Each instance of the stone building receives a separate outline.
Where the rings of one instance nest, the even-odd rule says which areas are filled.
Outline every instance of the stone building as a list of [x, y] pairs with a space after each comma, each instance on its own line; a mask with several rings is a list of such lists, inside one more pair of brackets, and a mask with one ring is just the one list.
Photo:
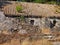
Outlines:
[[[42, 29], [42, 33], [44, 33], [44, 34], [49, 34], [50, 36], [51, 32], [53, 32], [55, 34], [59, 32], [59, 29], [60, 29], [60, 13], [56, 12], [56, 8], [55, 7], [56, 7], [56, 5], [50, 5], [51, 4], [27, 3], [27, 2], [15, 2], [15, 1], [10, 1], [9, 4], [7, 4], [5, 6], [4, 5], [2, 9], [3, 9], [3, 14], [0, 14], [0, 22], [2, 22], [2, 23], [0, 23], [0, 31], [1, 29], [5, 28], [5, 29], [8, 29], [8, 30], [15, 30], [18, 29], [24, 32], [24, 30], [27, 31], [31, 34], [32, 34], [33, 32], [37, 32], [38, 33], [39, 32], [39, 34], [41, 34], [41, 32], [39, 32]], [[27, 24], [28, 25], [29, 24], [29, 26], [27, 26], [25, 25], [23, 26], [24, 29], [21, 29], [22, 27], [21, 25], [19, 25], [20, 22], [22, 22], [22, 21], [20, 21], [21, 20], [21, 17], [24, 17], [24, 20], [23, 21], [25, 22], [25, 24]], [[16, 10], [16, 6], [22, 6], [23, 9], [22, 9], [22, 11], [19, 12]], [[19, 18], [19, 20], [16, 20], [16, 18]], [[38, 27], [39, 27], [39, 30], [38, 30]], [[33, 26], [35, 26], [34, 28]], [[27, 29], [25, 30], [25, 28]], [[29, 30], [29, 28], [31, 29]], [[5, 19], [4, 19], [5, 16]], [[2, 19], [3, 19], [3, 22]], [[4, 21], [4, 20], [6, 20]], [[3, 25], [3, 26], [2, 25]], [[37, 28], [36, 27], [37, 27]], [[13, 29], [12, 29], [13, 28]], [[28, 30], [29, 30], [29, 31]], [[31, 31], [31, 32], [30, 31]], [[20, 33], [20, 32], [19, 32]], [[35, 34], [35, 33], [34, 34]], [[51, 37], [51, 36], [50, 37]]]
[[[32, 3], [20, 2], [16, 4], [16, 2], [15, 2], [10, 5], [4, 6], [4, 9], [3, 9], [5, 16], [13, 16], [14, 17], [19, 16], [17, 17], [24, 16], [25, 17], [25, 21], [30, 24], [33, 25], [41, 27], [47, 27], [51, 28], [55, 26], [59, 21], [60, 23], [60, 13], [56, 13], [55, 8], [56, 5], [42, 4], [37, 4], [39, 3], [35, 4], [37, 3]], [[16, 6], [22, 6], [23, 8], [22, 12], [17, 12], [16, 10]]]

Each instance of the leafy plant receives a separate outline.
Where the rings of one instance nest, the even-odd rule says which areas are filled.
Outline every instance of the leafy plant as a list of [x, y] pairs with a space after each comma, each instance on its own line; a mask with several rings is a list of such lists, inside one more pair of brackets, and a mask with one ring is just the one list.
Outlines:
[[27, 0], [16, 0], [18, 1], [22, 1], [23, 2]]
[[16, 10], [19, 12], [22, 12], [23, 9], [22, 6], [16, 6]]
[[46, 2], [49, 4], [56, 4], [56, 1], [48, 1], [50, 2]]
[[24, 16], [20, 16], [20, 18], [23, 22], [24, 20]]
[[45, 0], [36, 0], [33, 2], [40, 3], [45, 3], [47, 1]]

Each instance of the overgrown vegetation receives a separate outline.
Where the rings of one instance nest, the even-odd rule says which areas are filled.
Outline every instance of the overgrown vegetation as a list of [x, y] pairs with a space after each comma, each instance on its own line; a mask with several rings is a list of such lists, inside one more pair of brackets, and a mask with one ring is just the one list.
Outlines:
[[24, 21], [25, 17], [24, 16], [20, 16], [18, 17], [17, 15], [17, 19], [22, 20], [20, 21]]
[[29, 2], [31, 2], [42, 3], [54, 4], [60, 5], [60, 0], [16, 0], [18, 1]]
[[22, 12], [23, 9], [22, 6], [16, 6], [16, 10], [19, 12]]
[[45, 0], [34, 0], [34, 2], [39, 3], [45, 3], [47, 1]]
[[20, 16], [20, 18], [23, 22], [25, 18], [24, 17], [24, 16]]
[[46, 2], [49, 4], [56, 4], [56, 1], [48, 1], [50, 2]]

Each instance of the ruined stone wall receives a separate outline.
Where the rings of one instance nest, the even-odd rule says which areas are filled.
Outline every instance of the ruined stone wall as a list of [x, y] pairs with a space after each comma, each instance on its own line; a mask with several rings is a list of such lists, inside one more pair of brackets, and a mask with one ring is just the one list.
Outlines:
[[[35, 35], [35, 33], [40, 34], [42, 29], [45, 28], [50, 28], [50, 20], [53, 24], [53, 20], [56, 20], [57, 21], [55, 26], [51, 29], [50, 29], [53, 33], [54, 31], [55, 30], [60, 31], [58, 30], [60, 27], [60, 19], [56, 19], [46, 18], [25, 18], [25, 21], [24, 22], [20, 21], [21, 20], [16, 17], [6, 17], [3, 12], [0, 12], [0, 32], [4, 30], [8, 30], [9, 32], [18, 31], [18, 33], [22, 34], [26, 34], [27, 33], [28, 34]], [[32, 25], [30, 24], [30, 20], [34, 20], [34, 25]], [[56, 33], [56, 32], [55, 31], [55, 33]]]
[[41, 32], [41, 28], [40, 30], [38, 26], [34, 26], [27, 23], [23, 21], [19, 21], [21, 20], [16, 17], [7, 17], [2, 13], [4, 12], [0, 12], [1, 13], [0, 16], [0, 33], [3, 32], [1, 33], [7, 34], [11, 34], [15, 32], [17, 32], [22, 35], [23, 35], [27, 34], [31, 36], [38, 35], [39, 33], [39, 36]]
[[34, 24], [35, 26], [39, 26], [40, 24], [41, 19], [39, 18], [26, 18], [27, 23], [31, 24], [30, 21], [33, 20], [34, 20]]

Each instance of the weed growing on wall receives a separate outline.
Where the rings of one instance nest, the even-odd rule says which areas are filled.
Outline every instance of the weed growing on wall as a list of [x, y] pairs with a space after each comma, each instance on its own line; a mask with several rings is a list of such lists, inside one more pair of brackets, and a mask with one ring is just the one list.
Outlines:
[[22, 12], [23, 9], [22, 6], [16, 6], [17, 13], [18, 12]]

